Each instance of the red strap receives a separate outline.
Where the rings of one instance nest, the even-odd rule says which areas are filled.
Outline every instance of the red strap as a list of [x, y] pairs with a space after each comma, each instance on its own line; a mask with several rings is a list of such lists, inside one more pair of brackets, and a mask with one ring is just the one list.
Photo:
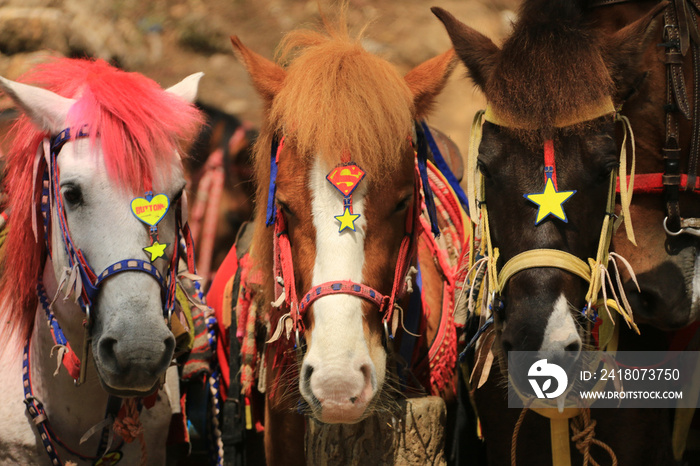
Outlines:
[[[80, 368], [81, 362], [73, 350], [68, 342], [66, 342], [66, 346], [68, 350], [64, 355], [62, 361], [63, 365], [68, 372], [71, 378], [75, 380], [79, 380], [80, 374]], [[83, 344], [88, 344], [88, 342], [84, 342]]]
[[347, 294], [359, 297], [367, 300], [377, 305], [380, 309], [387, 304], [385, 301], [388, 297], [386, 297], [376, 290], [368, 286], [347, 280], [340, 280], [338, 281], [329, 281], [313, 287], [302, 299], [300, 305], [300, 311], [302, 312], [312, 304], [316, 300], [322, 297], [335, 294]]
[[554, 187], [558, 190], [556, 171], [555, 153], [554, 152], [553, 140], [549, 139], [544, 142], [544, 155], [545, 173], [544, 177], [546, 183], [548, 176], [547, 172], [546, 167], [552, 167], [552, 174], [551, 176]]
[[[663, 181], [663, 173], [646, 173], [644, 174], [638, 174], [634, 175], [634, 194], [655, 194], [662, 193], [664, 188]], [[680, 189], [684, 191], [687, 184], [687, 175], [681, 175]], [[617, 184], [617, 193], [620, 193], [619, 182], [619, 178]], [[700, 187], [696, 187], [695, 191], [700, 193]], [[629, 174], [627, 177], [627, 183], [629, 183]]]
[[395, 303], [404, 286], [404, 278], [415, 254], [417, 239], [419, 235], [420, 216], [422, 211], [422, 199], [420, 189], [420, 175], [417, 167], [415, 174], [414, 201], [412, 208], [407, 214], [406, 219], [406, 233], [401, 243], [398, 255], [392, 290], [386, 308], [382, 310], [384, 313], [383, 322], [389, 322], [392, 317]]
[[275, 160], [278, 165], [279, 163], [279, 158], [282, 150], [284, 146], [286, 136], [282, 136], [282, 137], [279, 142], [276, 153]]
[[[291, 246], [286, 228], [286, 220], [284, 214], [280, 208], [277, 212], [277, 219], [275, 223], [275, 277], [282, 277], [284, 282], [285, 301], [289, 308], [291, 316], [293, 320], [295, 330], [303, 331], [303, 323], [298, 305], [293, 265]], [[280, 285], [276, 283], [276, 289]]]
[[224, 295], [227, 284], [237, 272], [239, 265], [237, 254], [237, 250], [234, 244], [230, 250], [214, 277], [208, 292], [206, 301], [208, 306], [214, 309], [217, 325], [216, 352], [223, 381], [223, 385], [219, 393], [226, 399], [230, 379], [229, 362], [229, 350], [230, 346], [228, 329], [224, 325], [224, 320], [223, 316], [224, 312], [231, 312], [231, 309], [224, 309]]

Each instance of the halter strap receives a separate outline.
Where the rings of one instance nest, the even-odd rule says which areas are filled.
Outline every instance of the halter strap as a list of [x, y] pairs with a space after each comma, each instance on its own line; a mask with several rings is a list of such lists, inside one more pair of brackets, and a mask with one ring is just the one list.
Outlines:
[[[84, 455], [67, 446], [53, 431], [50, 425], [47, 414], [42, 403], [34, 394], [31, 381], [30, 360], [30, 339], [27, 339], [23, 348], [22, 377], [25, 407], [29, 416], [39, 432], [42, 444], [53, 466], [59, 466], [64, 464], [55, 448], [54, 442], [72, 454], [84, 461], [94, 461], [104, 456], [108, 451], [108, 446], [106, 431], [109, 426], [105, 426], [98, 446], [98, 450], [95, 456]], [[122, 400], [110, 395], [106, 411], [106, 418], [116, 415]], [[114, 451], [119, 451], [123, 444], [123, 439], [117, 447]]]
[[498, 276], [498, 292], [502, 291], [510, 278], [517, 273], [524, 270], [535, 267], [550, 267], [562, 269], [572, 273], [580, 277], [586, 281], [590, 282], [591, 278], [591, 267], [584, 261], [570, 253], [564, 251], [551, 249], [535, 249], [525, 251], [511, 258], [502, 268]]
[[381, 312], [387, 305], [389, 297], [366, 285], [360, 284], [347, 280], [340, 281], [330, 281], [314, 287], [302, 298], [299, 306], [302, 313], [315, 301], [322, 297], [337, 294], [347, 294], [362, 298], [378, 306]]

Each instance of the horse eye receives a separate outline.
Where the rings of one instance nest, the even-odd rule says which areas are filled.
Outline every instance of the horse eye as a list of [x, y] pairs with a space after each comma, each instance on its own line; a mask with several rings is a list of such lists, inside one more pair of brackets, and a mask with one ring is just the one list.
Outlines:
[[487, 178], [490, 178], [491, 176], [487, 168], [485, 163], [479, 159], [477, 159], [477, 167], [483, 176]]
[[399, 201], [396, 205], [394, 209], [394, 213], [399, 213], [407, 209], [408, 206], [410, 202], [413, 197], [413, 194], [406, 196]]
[[82, 191], [80, 187], [76, 185], [69, 184], [64, 186], [62, 194], [65, 202], [68, 206], [73, 208], [79, 206], [83, 204], [83, 196]]
[[286, 215], [292, 216], [294, 215], [290, 208], [289, 208], [288, 204], [277, 199], [277, 204]]
[[171, 204], [174, 204], [178, 202], [182, 197], [184, 193], [186, 188], [184, 187], [183, 186], [171, 200]]
[[600, 173], [600, 180], [603, 181], [607, 181], [609, 178], [610, 173], [615, 169], [617, 168], [618, 164], [617, 160], [612, 160], [614, 161], [609, 161], [603, 165], [602, 169]]

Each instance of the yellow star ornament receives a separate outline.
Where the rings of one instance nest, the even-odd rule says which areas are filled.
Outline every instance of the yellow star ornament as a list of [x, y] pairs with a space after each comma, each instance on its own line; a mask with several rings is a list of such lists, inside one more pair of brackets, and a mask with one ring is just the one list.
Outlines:
[[150, 261], [152, 262], [159, 258], [164, 256], [164, 252], [168, 245], [167, 243], [162, 244], [157, 241], [154, 241], [153, 244], [142, 249], [150, 255]]
[[544, 191], [541, 193], [526, 194], [523, 196], [538, 206], [538, 211], [535, 225], [537, 225], [549, 215], [555, 216], [565, 222], [569, 222], [567, 218], [562, 205], [565, 202], [576, 192], [576, 190], [568, 191], [557, 191], [554, 185], [551, 177], [548, 177], [546, 183]]
[[356, 231], [354, 223], [360, 216], [360, 214], [355, 214], [351, 213], [349, 208], [345, 207], [343, 215], [334, 216], [340, 223], [339, 232], [341, 232], [347, 228], [351, 229], [352, 231]]

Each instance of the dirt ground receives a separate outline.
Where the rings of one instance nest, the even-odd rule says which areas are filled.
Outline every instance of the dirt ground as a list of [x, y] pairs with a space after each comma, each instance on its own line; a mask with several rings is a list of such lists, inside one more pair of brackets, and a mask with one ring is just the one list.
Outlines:
[[[273, 0], [190, 0], [184, 1], [163, 0], [151, 2], [121, 1], [123, 10], [136, 24], [150, 24], [159, 33], [149, 42], [151, 58], [136, 69], [167, 87], [186, 75], [199, 71], [205, 72], [200, 89], [200, 100], [259, 125], [260, 119], [260, 101], [251, 86], [245, 70], [233, 55], [228, 37], [237, 34], [245, 44], [265, 57], [273, 58], [275, 49], [284, 33], [295, 28], [317, 25], [319, 6], [332, 11], [333, 4], [326, 1]], [[406, 72], [419, 63], [442, 52], [452, 45], [442, 25], [430, 11], [430, 6], [441, 6], [471, 26], [493, 38], [498, 44], [509, 31], [519, 0], [455, 0], [427, 2], [419, 0], [350, 0], [348, 20], [351, 30], [358, 30], [367, 23], [371, 22], [365, 35], [365, 47], [394, 63], [401, 72]], [[484, 106], [483, 96], [465, 76], [467, 71], [460, 64], [435, 108], [429, 122], [452, 137], [465, 155], [468, 141], [468, 130], [475, 111]]]

